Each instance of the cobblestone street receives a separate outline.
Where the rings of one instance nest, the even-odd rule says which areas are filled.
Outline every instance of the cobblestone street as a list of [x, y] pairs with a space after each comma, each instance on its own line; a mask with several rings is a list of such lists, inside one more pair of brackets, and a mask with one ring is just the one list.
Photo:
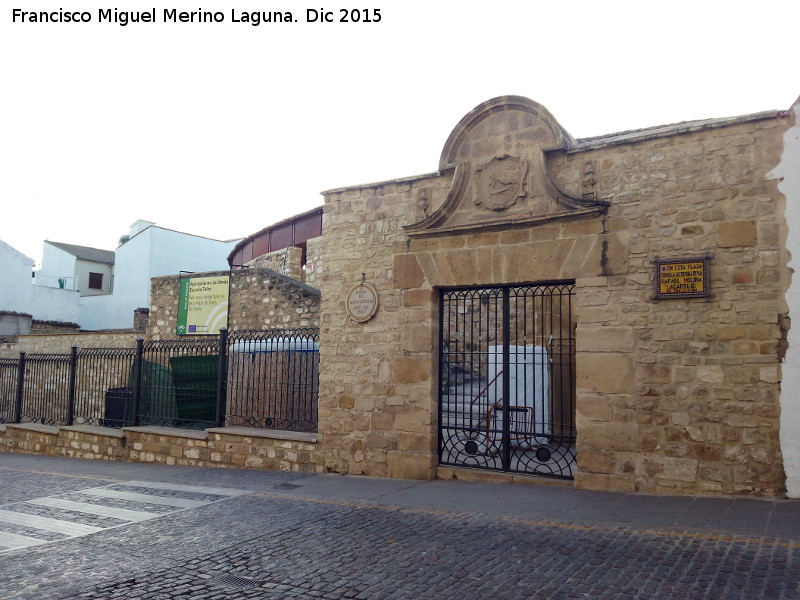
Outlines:
[[[325, 600], [403, 598], [512, 599], [579, 598], [604, 599], [800, 599], [800, 502], [641, 496], [577, 491], [563, 487], [390, 480], [258, 471], [183, 468], [2, 454], [0, 458], [0, 546], [10, 548], [11, 540], [40, 539], [38, 544], [0, 551], [0, 597], [11, 600], [142, 598], [163, 600], [317, 598]], [[20, 526], [17, 512], [39, 520]]]

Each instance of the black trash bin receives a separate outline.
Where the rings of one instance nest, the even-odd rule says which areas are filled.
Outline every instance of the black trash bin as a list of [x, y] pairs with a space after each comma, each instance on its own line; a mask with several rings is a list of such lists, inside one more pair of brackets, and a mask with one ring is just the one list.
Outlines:
[[101, 426], [118, 428], [131, 425], [133, 421], [133, 391], [130, 387], [109, 388], [105, 394], [105, 408], [104, 417], [101, 421]]

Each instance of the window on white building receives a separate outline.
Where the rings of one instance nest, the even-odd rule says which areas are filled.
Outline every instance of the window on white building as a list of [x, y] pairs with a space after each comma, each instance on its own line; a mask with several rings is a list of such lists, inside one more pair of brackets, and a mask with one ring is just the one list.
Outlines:
[[89, 272], [89, 288], [92, 289], [103, 290], [103, 273], [97, 273]]

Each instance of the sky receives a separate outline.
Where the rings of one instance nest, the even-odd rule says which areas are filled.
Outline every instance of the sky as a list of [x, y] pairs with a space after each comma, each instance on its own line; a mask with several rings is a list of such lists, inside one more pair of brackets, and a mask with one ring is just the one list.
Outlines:
[[[168, 0], [128, 1], [115, 6], [118, 12], [155, 11], [155, 22], [127, 23], [101, 21], [99, 12], [112, 6], [99, 0], [14, 1], [0, 11], [0, 239], [38, 262], [44, 239], [113, 250], [134, 221], [145, 219], [167, 228], [221, 240], [241, 238], [288, 217], [321, 205], [323, 190], [435, 172], [444, 141], [461, 118], [477, 105], [498, 95], [522, 95], [543, 104], [573, 137], [580, 138], [669, 123], [789, 108], [800, 93], [797, 56], [800, 3], [795, 0], [631, 2], [627, 1], [435, 0], [307, 2], [303, 0], [234, 0], [190, 3]], [[91, 22], [14, 22], [14, 5], [21, 11], [84, 12]], [[164, 22], [164, 12], [219, 11], [223, 22]], [[290, 12], [295, 22], [253, 24], [243, 21], [252, 11]], [[331, 22], [313, 17], [327, 12]]]

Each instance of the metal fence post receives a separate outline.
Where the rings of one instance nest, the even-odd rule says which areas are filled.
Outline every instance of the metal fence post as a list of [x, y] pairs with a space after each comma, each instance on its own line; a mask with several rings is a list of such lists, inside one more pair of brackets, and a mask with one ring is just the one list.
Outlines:
[[18, 368], [18, 372], [16, 396], [15, 416], [14, 423], [21, 423], [23, 397], [24, 393], [25, 365], [25, 360], [26, 352], [20, 352], [20, 356]]
[[503, 352], [502, 361], [502, 371], [503, 375], [502, 384], [502, 416], [503, 420], [502, 427], [502, 462], [503, 470], [509, 471], [511, 464], [510, 419], [510, 406], [511, 402], [510, 387], [511, 374], [510, 357], [510, 291], [508, 287], [503, 288], [502, 305], [502, 331], [503, 339], [502, 348]]
[[77, 346], [71, 346], [70, 363], [69, 385], [68, 400], [68, 406], [67, 425], [72, 426], [74, 422], [75, 396], [76, 388], [77, 355]]
[[218, 357], [219, 355], [217, 379], [216, 400], [216, 411], [215, 426], [220, 427], [224, 426], [227, 391], [227, 358], [228, 332], [227, 328], [222, 327], [220, 330]]
[[144, 338], [137, 338], [136, 353], [134, 363], [133, 392], [133, 426], [139, 426], [139, 418], [141, 398], [141, 381], [142, 375], [143, 349]]

